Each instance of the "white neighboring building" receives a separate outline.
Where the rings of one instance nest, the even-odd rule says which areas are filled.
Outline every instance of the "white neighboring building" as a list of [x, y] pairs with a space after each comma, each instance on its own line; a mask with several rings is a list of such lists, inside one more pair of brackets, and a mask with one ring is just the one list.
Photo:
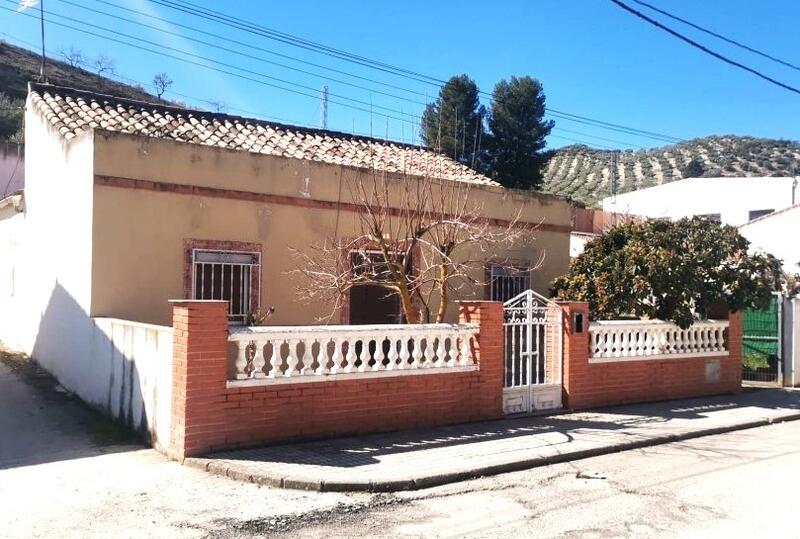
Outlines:
[[[739, 227], [739, 233], [751, 242], [750, 250], [754, 252], [761, 251], [769, 253], [783, 260], [784, 271], [788, 273], [800, 273], [800, 240], [796, 237], [800, 231], [800, 203], [790, 207], [748, 222]], [[782, 305], [782, 343], [784, 384], [788, 386], [800, 387], [800, 298], [785, 298]]]
[[783, 260], [784, 264], [784, 270], [788, 273], [800, 273], [800, 241], [797, 236], [800, 231], [800, 204], [798, 204], [751, 221], [740, 226], [739, 233], [751, 242], [751, 250], [767, 252]]
[[605, 211], [659, 218], [676, 219], [699, 215], [719, 219], [722, 223], [738, 226], [771, 212], [787, 208], [793, 204], [793, 197], [800, 203], [800, 188], [793, 177], [718, 177], [714, 178], [689, 178], [602, 199], [602, 207]]

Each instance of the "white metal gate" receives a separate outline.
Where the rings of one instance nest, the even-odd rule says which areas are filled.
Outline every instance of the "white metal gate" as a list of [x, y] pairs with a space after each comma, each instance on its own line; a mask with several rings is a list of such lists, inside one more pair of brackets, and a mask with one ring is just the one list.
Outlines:
[[524, 413], [535, 411], [561, 408], [562, 378], [562, 367], [561, 316], [548, 325], [548, 312], [551, 301], [531, 290], [527, 290], [504, 303], [504, 377], [503, 406], [505, 414]]

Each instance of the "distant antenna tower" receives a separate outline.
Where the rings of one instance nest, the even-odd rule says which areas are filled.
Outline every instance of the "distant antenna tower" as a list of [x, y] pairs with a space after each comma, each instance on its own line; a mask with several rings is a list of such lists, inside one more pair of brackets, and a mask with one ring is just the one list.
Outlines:
[[619, 152], [617, 149], [612, 152], [612, 162], [610, 178], [610, 188], [612, 200], [612, 204], [616, 202], [617, 186], [617, 163]]
[[323, 85], [321, 91], [320, 116], [320, 124], [323, 129], [327, 129], [328, 125], [328, 111], [329, 89], [327, 85]]

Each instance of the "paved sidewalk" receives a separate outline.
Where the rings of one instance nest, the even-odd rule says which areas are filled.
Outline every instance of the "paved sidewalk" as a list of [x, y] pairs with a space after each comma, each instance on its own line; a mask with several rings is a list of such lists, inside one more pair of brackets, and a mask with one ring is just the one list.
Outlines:
[[588, 412], [570, 413], [545, 417], [523, 417], [423, 430], [345, 438], [316, 442], [223, 452], [204, 458], [188, 458], [185, 463], [236, 479], [282, 487], [326, 491], [391, 491], [419, 489], [485, 475], [490, 475], [691, 438], [785, 421], [800, 419], [800, 391], [773, 389], [749, 389], [738, 395], [623, 406]]

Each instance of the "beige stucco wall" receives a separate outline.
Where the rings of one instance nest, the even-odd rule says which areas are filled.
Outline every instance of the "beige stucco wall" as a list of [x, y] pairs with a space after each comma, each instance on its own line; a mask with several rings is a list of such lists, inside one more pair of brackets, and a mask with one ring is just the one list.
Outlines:
[[[262, 307], [274, 306], [276, 310], [270, 324], [308, 324], [331, 311], [330, 305], [316, 304], [306, 305], [297, 301], [291, 271], [297, 266], [289, 248], [304, 249], [331, 236], [352, 237], [358, 233], [357, 218], [355, 212], [280, 204], [96, 185], [94, 189], [92, 314], [162, 324], [169, 324], [170, 310], [167, 299], [183, 297], [183, 243], [185, 239], [244, 241], [262, 243]], [[347, 185], [360, 178], [370, 179], [361, 172], [350, 168], [104, 132], [95, 133], [95, 174], [144, 180], [336, 202], [338, 198], [347, 203], [350, 197]], [[498, 188], [482, 187], [473, 189], [471, 196], [480, 197], [486, 216], [507, 220], [521, 210], [525, 220], [568, 227], [571, 219], [568, 203], [545, 195], [520, 194]], [[532, 245], [506, 253], [514, 259], [537, 260], [544, 254], [544, 265], [534, 273], [534, 288], [543, 292], [554, 277], [566, 271], [569, 258], [569, 233], [537, 230]], [[483, 297], [483, 288], [462, 293], [461, 297]]]

